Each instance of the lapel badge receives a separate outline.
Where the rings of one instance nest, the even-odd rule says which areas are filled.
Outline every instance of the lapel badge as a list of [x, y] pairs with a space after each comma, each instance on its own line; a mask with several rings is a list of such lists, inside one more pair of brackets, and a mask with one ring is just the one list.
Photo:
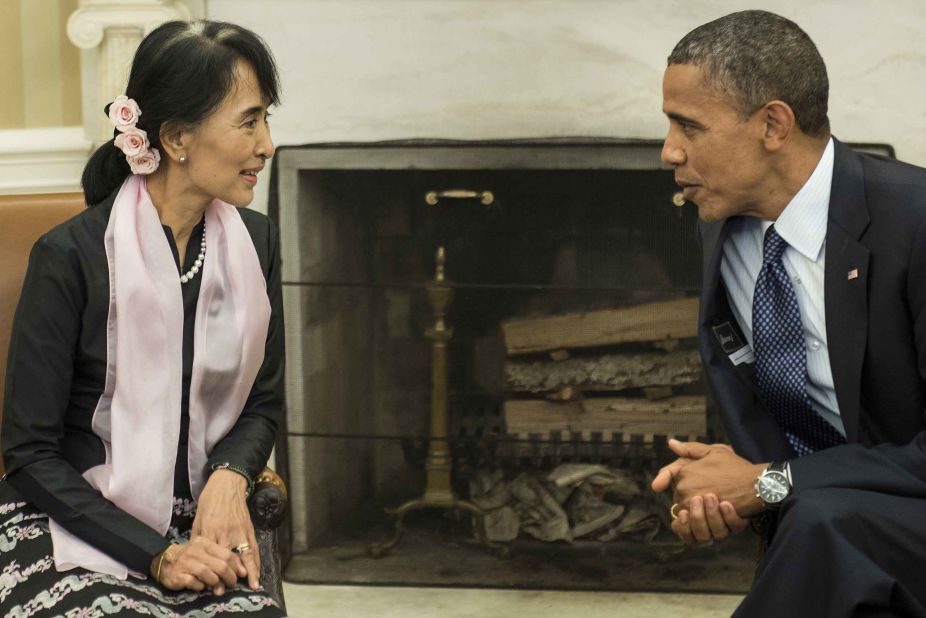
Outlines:
[[852, 280], [858, 278], [859, 274], [859, 271], [856, 267], [848, 272], [847, 278], [848, 280]]
[[741, 349], [744, 345], [739, 336], [729, 321], [713, 326], [712, 329], [723, 351], [728, 355]]

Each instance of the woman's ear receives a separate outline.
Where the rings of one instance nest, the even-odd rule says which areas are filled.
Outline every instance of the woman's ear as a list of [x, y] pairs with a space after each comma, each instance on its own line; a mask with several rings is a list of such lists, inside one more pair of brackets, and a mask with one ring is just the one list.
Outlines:
[[161, 125], [159, 135], [159, 139], [162, 150], [162, 156], [170, 159], [172, 163], [181, 164], [185, 162], [191, 136], [191, 133], [187, 127], [175, 122], [166, 122]]
[[794, 112], [788, 104], [779, 100], [774, 100], [764, 105], [764, 118], [765, 122], [764, 141], [766, 149], [777, 151], [787, 142], [796, 126]]

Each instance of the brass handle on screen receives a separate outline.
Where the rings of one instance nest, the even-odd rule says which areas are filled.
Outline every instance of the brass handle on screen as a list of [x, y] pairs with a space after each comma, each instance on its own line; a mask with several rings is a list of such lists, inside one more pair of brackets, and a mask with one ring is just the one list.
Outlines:
[[467, 200], [474, 199], [478, 199], [483, 205], [488, 206], [494, 202], [494, 194], [490, 191], [477, 191], [462, 189], [450, 189], [441, 191], [430, 191], [425, 194], [424, 199], [426, 203], [433, 206], [438, 204], [441, 199], [462, 199]]
[[677, 207], [682, 207], [686, 204], [686, 200], [683, 192], [679, 191], [674, 193], [672, 197], [672, 203]]

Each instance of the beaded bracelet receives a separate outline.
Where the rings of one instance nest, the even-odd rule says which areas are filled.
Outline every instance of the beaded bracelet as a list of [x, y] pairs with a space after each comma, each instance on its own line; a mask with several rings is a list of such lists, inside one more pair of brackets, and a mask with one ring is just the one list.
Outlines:
[[221, 469], [232, 471], [242, 476], [246, 479], [248, 485], [247, 486], [245, 497], [249, 498], [253, 492], [255, 483], [244, 469], [227, 462], [213, 465], [211, 470], [214, 471]]

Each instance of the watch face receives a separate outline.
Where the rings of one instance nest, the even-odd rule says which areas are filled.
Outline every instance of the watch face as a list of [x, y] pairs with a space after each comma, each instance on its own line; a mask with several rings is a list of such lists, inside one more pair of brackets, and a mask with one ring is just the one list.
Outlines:
[[785, 475], [783, 473], [775, 471], [769, 471], [760, 476], [757, 482], [757, 492], [762, 500], [767, 503], [777, 503], [782, 501], [789, 494], [790, 486]]

